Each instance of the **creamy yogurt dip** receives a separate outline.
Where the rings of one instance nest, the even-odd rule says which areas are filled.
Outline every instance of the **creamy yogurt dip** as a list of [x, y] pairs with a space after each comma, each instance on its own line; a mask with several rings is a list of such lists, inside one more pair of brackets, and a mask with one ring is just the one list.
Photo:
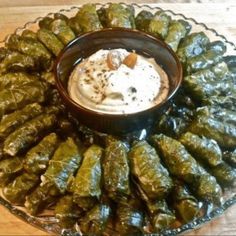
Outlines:
[[[146, 58], [140, 55], [137, 55], [135, 64], [132, 68], [123, 63], [126, 57], [131, 53], [124, 49], [103, 50], [101, 49], [77, 65], [71, 74], [68, 83], [68, 88], [69, 96], [78, 104], [88, 109], [98, 112], [110, 114], [127, 114], [134, 113], [148, 109], [163, 101], [168, 96], [169, 86], [168, 76], [160, 66], [156, 63], [154, 59]], [[109, 55], [114, 55], [114, 63], [117, 64], [117, 68], [111, 68], [107, 62]]]

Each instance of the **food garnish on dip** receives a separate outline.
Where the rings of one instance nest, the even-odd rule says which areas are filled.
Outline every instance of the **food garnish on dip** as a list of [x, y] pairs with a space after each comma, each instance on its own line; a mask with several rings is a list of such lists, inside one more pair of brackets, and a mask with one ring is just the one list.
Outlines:
[[160, 103], [167, 98], [169, 90], [169, 82], [168, 77], [164, 70], [159, 66], [153, 58], [147, 58], [134, 52], [130, 52], [125, 49], [120, 48], [109, 50], [101, 49], [85, 59], [75, 67], [69, 78], [68, 85], [68, 91], [71, 98], [80, 105], [88, 109], [98, 112], [110, 114], [127, 114], [134, 113], [148, 109]]

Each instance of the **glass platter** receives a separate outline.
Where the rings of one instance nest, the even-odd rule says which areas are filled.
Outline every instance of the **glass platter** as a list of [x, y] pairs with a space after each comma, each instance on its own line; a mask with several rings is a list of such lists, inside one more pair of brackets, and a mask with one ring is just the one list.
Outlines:
[[[43, 213], [36, 217], [29, 215], [26, 211], [24, 207], [15, 206], [9, 203], [3, 196], [1, 191], [0, 198], [0, 204], [7, 208], [10, 212], [26, 222], [47, 232], [56, 234], [69, 235], [80, 235], [79, 231], [76, 233], [74, 233], [59, 227], [57, 219], [52, 215], [52, 211], [48, 210], [44, 211]], [[204, 216], [197, 219], [191, 222], [174, 229], [165, 230], [160, 235], [176, 235], [200, 227], [204, 224], [223, 214], [225, 210], [231, 206], [236, 203], [236, 187], [224, 190], [222, 205], [214, 208], [208, 207], [207, 212]], [[226, 55], [236, 55], [236, 47], [233, 43], [229, 41], [222, 35], [217, 32], [213, 29], [208, 28], [205, 24], [199, 23], [194, 19], [185, 17], [183, 14], [179, 14], [174, 12], [170, 10], [165, 10], [161, 8], [157, 7], [153, 7], [146, 5], [130, 4], [135, 7], [136, 14], [142, 10], [148, 10], [154, 12], [158, 10], [162, 10], [172, 17], [172, 19], [183, 19], [189, 22], [192, 26], [192, 32], [204, 31], [207, 35], [209, 37], [210, 41], [219, 40], [223, 41], [227, 47]], [[21, 34], [22, 30], [29, 29], [35, 31], [38, 29], [38, 22], [44, 17], [40, 17], [27, 23], [22, 27], [17, 28], [15, 31], [16, 34]], [[58, 12], [65, 14], [70, 17], [75, 15], [79, 8], [80, 7], [74, 6], [67, 9], [63, 9]], [[106, 4], [96, 4], [98, 8], [108, 5]], [[7, 35], [4, 41], [0, 42], [0, 46], [4, 45], [5, 41], [6, 41], [8, 37]], [[143, 133], [134, 134], [141, 139], [144, 137], [141, 137]], [[47, 15], [48, 16], [53, 16], [54, 12]]]

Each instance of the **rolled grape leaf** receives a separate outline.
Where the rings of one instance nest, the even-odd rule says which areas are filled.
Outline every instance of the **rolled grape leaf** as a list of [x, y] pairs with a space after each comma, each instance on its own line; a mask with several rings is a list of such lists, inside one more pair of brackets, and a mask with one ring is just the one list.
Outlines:
[[167, 229], [173, 224], [176, 219], [175, 215], [173, 213], [169, 208], [165, 200], [163, 199], [164, 200], [154, 201], [147, 201], [146, 203], [148, 211], [150, 215], [152, 225], [154, 232], [160, 233], [161, 231]]
[[4, 116], [0, 122], [0, 137], [1, 139], [6, 137], [18, 127], [23, 124], [27, 121], [39, 115], [43, 112], [43, 110], [42, 106], [37, 103], [31, 103], [33, 104], [26, 105], [23, 109], [19, 110]]
[[115, 220], [116, 218], [115, 229], [116, 231], [123, 235], [142, 235], [143, 226], [144, 222], [144, 213], [138, 208], [137, 208], [131, 204], [125, 204], [119, 203], [116, 209], [116, 215]]
[[210, 202], [215, 204], [220, 205], [222, 194], [222, 190], [219, 184], [217, 183], [216, 178], [207, 173], [206, 171], [202, 169], [202, 174], [197, 181], [195, 181], [191, 187], [199, 199], [205, 201]]
[[103, 177], [104, 187], [108, 194], [108, 196], [115, 200], [119, 200], [120, 198], [127, 197], [130, 193], [129, 172], [129, 168], [127, 156], [127, 148], [124, 143], [118, 140], [114, 140], [114, 141], [109, 142], [107, 146], [106, 145], [105, 154], [103, 160]]
[[74, 186], [74, 201], [82, 208], [87, 210], [92, 208], [96, 202], [100, 197], [101, 193], [101, 189], [100, 185], [102, 172], [101, 169], [101, 158], [103, 153], [103, 149], [100, 147], [96, 145], [91, 145], [85, 152], [83, 156], [84, 156], [82, 164], [78, 171], [76, 175]]
[[199, 55], [206, 50], [204, 49], [209, 42], [209, 39], [204, 32], [197, 32], [195, 33], [191, 33], [180, 42], [177, 52], [177, 54], [181, 62], [184, 63], [186, 62], [186, 59]]
[[218, 121], [225, 122], [231, 124], [236, 125], [236, 111], [233, 111], [229, 109], [227, 109], [217, 106], [211, 105], [213, 106], [204, 106], [197, 109], [197, 115], [210, 116], [213, 118], [217, 119]]
[[16, 157], [11, 157], [13, 158], [5, 159], [0, 161], [0, 187], [4, 187], [5, 186], [17, 176], [23, 169], [23, 162], [22, 158]]
[[73, 227], [78, 219], [81, 215], [82, 212], [81, 211], [78, 207], [73, 201], [73, 196], [69, 195], [64, 195], [66, 196], [61, 197], [57, 203], [55, 207], [55, 215], [56, 217], [59, 221], [59, 225], [63, 228], [68, 229], [73, 228]]
[[171, 196], [173, 206], [184, 223], [187, 223], [191, 221], [200, 215], [200, 208], [199, 203], [195, 197], [191, 194], [187, 188], [181, 181], [175, 180], [174, 182], [174, 186], [171, 193], [173, 193], [169, 196]]
[[49, 17], [45, 17], [39, 21], [39, 25], [40, 29], [49, 29], [50, 24], [53, 20], [53, 18]]
[[133, 145], [129, 153], [129, 159], [131, 171], [132, 175], [136, 178], [138, 183], [143, 190], [150, 199], [162, 199], [166, 197], [170, 190], [172, 186], [172, 181], [167, 170], [163, 166], [160, 162], [159, 157], [154, 148], [149, 145], [146, 141], [140, 141]]
[[148, 32], [158, 37], [160, 37], [164, 40], [167, 35], [168, 31], [168, 29], [171, 19], [171, 17], [167, 15], [167, 14], [162, 11], [159, 11], [155, 13], [153, 18], [150, 21], [148, 28]]
[[209, 45], [209, 49], [208, 49], [204, 52], [201, 54], [191, 58], [187, 59], [186, 65], [185, 68], [188, 74], [191, 74], [199, 70], [210, 68], [211, 66], [216, 64], [222, 61], [223, 59], [223, 55], [226, 51], [226, 47], [223, 42], [219, 41], [218, 41]]
[[116, 3], [111, 3], [107, 9], [105, 9], [105, 23], [106, 27], [120, 27], [129, 28], [133, 28], [135, 27], [134, 22], [134, 15], [132, 11], [128, 8], [123, 6], [123, 5]]
[[141, 30], [147, 32], [148, 32], [150, 22], [153, 17], [153, 15], [150, 11], [142, 10], [142, 11], [138, 13], [135, 19], [135, 21], [136, 29]]
[[81, 160], [81, 156], [80, 151], [72, 138], [69, 137], [67, 140], [59, 145], [50, 161], [49, 160], [49, 165], [46, 171], [42, 176], [41, 178], [43, 183], [47, 183], [48, 182], [52, 184], [57, 188], [59, 192], [63, 194], [66, 190], [68, 185], [68, 181], [70, 177], [70, 176], [74, 175], [75, 171], [79, 168]]
[[193, 190], [198, 197], [203, 200], [213, 202], [219, 204], [220, 200], [222, 192], [221, 193], [221, 188], [216, 181], [216, 179], [205, 171], [187, 151], [181, 143], [174, 139], [166, 136], [162, 134], [152, 136], [151, 140], [154, 145], [162, 154], [163, 160], [171, 174], [177, 177], [182, 180], [186, 183], [190, 185]]
[[191, 25], [186, 21], [182, 20], [172, 20], [169, 25], [169, 29], [165, 39], [165, 41], [172, 49], [172, 50], [176, 52], [178, 48], [179, 44], [181, 40], [181, 39], [185, 38], [188, 33], [189, 33], [191, 29]]
[[35, 81], [39, 79], [37, 76], [28, 74], [23, 72], [16, 72], [14, 73], [8, 73], [0, 76], [0, 90], [12, 88], [24, 85], [28, 83], [30, 83]]
[[9, 113], [22, 108], [26, 105], [36, 102], [40, 103], [45, 101], [47, 93], [48, 87], [48, 85], [41, 81], [35, 81], [19, 87], [10, 88], [6, 90], [0, 91], [0, 117], [1, 117], [5, 114]]
[[39, 183], [39, 177], [33, 174], [23, 173], [23, 174], [15, 178], [13, 182], [9, 183], [3, 190], [3, 194], [7, 199], [9, 201], [14, 204], [22, 204], [25, 202], [25, 198], [29, 191]]
[[56, 19], [52, 21], [50, 25], [50, 29], [60, 40], [65, 46], [67, 44], [75, 38], [75, 35], [71, 28], [68, 25], [65, 20], [60, 19]]
[[80, 32], [81, 34], [81, 30], [79, 22], [76, 17], [71, 17], [68, 21], [68, 25], [73, 31], [77, 36]]
[[54, 153], [59, 144], [59, 140], [56, 134], [52, 133], [47, 136], [46, 136], [35, 146], [28, 151], [25, 157], [24, 162], [24, 169], [29, 173], [33, 173], [38, 175], [44, 172], [48, 166], [49, 161]]
[[13, 132], [5, 139], [4, 143], [4, 147], [3, 149], [6, 154], [13, 156], [29, 147], [33, 144], [40, 139], [41, 136], [48, 132], [55, 126], [56, 122], [56, 116], [53, 114], [41, 114], [35, 118], [25, 123]]
[[93, 4], [84, 4], [79, 10], [76, 15], [76, 17], [80, 25], [81, 30], [84, 32], [93, 31], [101, 29], [102, 27], [101, 23], [100, 23], [98, 15], [96, 10], [96, 6]]
[[236, 145], [236, 126], [230, 124], [224, 123], [221, 122], [211, 117], [207, 116], [198, 116], [192, 123], [189, 128], [189, 131], [195, 134], [204, 136], [210, 139], [214, 139], [221, 147], [230, 148], [234, 148]]
[[0, 66], [0, 75], [9, 72], [15, 72], [24, 71], [22, 72], [29, 71], [38, 71], [39, 67], [37, 62], [35, 61], [33, 57], [20, 53], [20, 52], [13, 51], [6, 55], [6, 57], [1, 61]]
[[134, 182], [137, 190], [141, 199], [145, 202], [147, 211], [149, 214], [150, 221], [152, 226], [152, 230], [155, 232], [160, 233], [161, 231], [166, 229], [169, 228], [176, 219], [175, 215], [174, 214], [169, 208], [165, 199], [161, 200], [150, 200], [145, 193], [140, 187], [137, 183]]
[[41, 41], [48, 49], [49, 50], [56, 56], [60, 53], [64, 46], [62, 42], [54, 35], [52, 31], [48, 30], [43, 28], [44, 29], [39, 29], [37, 32], [37, 36], [40, 42]]
[[224, 162], [215, 167], [210, 169], [210, 172], [217, 180], [223, 187], [229, 186], [233, 186], [235, 182], [236, 178], [236, 170], [234, 169], [230, 166]]
[[220, 79], [225, 76], [225, 75], [228, 71], [227, 65], [223, 62], [221, 62], [211, 68], [199, 71], [191, 75], [187, 76], [184, 77], [184, 84], [183, 84], [186, 89], [193, 98], [201, 102], [202, 102], [207, 99], [213, 95], [218, 95], [223, 92], [228, 92], [228, 90], [230, 90], [231, 85], [219, 80]]
[[105, 204], [98, 204], [94, 206], [90, 211], [86, 212], [85, 216], [79, 221], [79, 225], [82, 232], [82, 233], [86, 234], [101, 235], [104, 231], [108, 223], [108, 221], [111, 215], [111, 209], [109, 205]]
[[15, 50], [32, 57], [33, 58], [38, 61], [43, 69], [49, 69], [51, 66], [52, 61], [51, 60], [51, 55], [49, 51], [45, 48], [43, 44], [42, 44], [37, 40], [32, 38], [24, 37], [14, 34], [15, 35], [11, 35], [6, 44], [8, 48], [12, 49], [10, 50]]
[[42, 182], [33, 192], [26, 196], [25, 206], [28, 212], [32, 215], [36, 215], [42, 211], [47, 207], [55, 203], [57, 199], [59, 194], [58, 191], [52, 183], [47, 182], [47, 183], [42, 184]]
[[189, 132], [187, 132], [181, 136], [179, 140], [185, 147], [193, 156], [196, 160], [198, 160], [202, 161], [210, 167], [214, 167], [222, 163], [222, 153], [220, 148], [215, 140], [205, 138], [205, 137], [200, 138], [198, 135], [193, 134]]
[[167, 136], [160, 134], [161, 135], [156, 135], [152, 136], [151, 140], [154, 145], [157, 149], [161, 151], [163, 159], [164, 162], [171, 174], [181, 179], [187, 183], [191, 183], [201, 175], [199, 168], [199, 166], [194, 158], [190, 155], [182, 144], [176, 140]]

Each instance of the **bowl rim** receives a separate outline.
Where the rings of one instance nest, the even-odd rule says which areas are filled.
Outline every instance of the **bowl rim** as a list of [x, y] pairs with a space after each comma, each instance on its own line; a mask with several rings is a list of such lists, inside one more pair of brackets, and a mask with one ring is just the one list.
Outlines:
[[[179, 59], [177, 55], [168, 44], [167, 44], [160, 38], [149, 33], [140, 30], [120, 27], [114, 27], [110, 28], [104, 28], [99, 30], [91, 31], [79, 34], [76, 38], [71, 41], [62, 49], [57, 57], [53, 66], [53, 71], [55, 79], [57, 89], [59, 93], [63, 98], [68, 103], [72, 104], [77, 110], [81, 110], [91, 115], [101, 116], [105, 116], [115, 118], [132, 117], [141, 115], [147, 112], [152, 112], [161, 107], [166, 103], [171, 100], [181, 86], [183, 79], [183, 69], [182, 64]], [[171, 55], [174, 59], [176, 63], [179, 70], [179, 79], [177, 84], [173, 90], [162, 102], [144, 110], [138, 111], [139, 112], [117, 114], [105, 113], [87, 108], [75, 102], [69, 95], [58, 76], [58, 66], [65, 52], [79, 40], [94, 34], [105, 32], [111, 32], [113, 31], [119, 31], [123, 32], [139, 34], [150, 39], [155, 41], [167, 50]]]

